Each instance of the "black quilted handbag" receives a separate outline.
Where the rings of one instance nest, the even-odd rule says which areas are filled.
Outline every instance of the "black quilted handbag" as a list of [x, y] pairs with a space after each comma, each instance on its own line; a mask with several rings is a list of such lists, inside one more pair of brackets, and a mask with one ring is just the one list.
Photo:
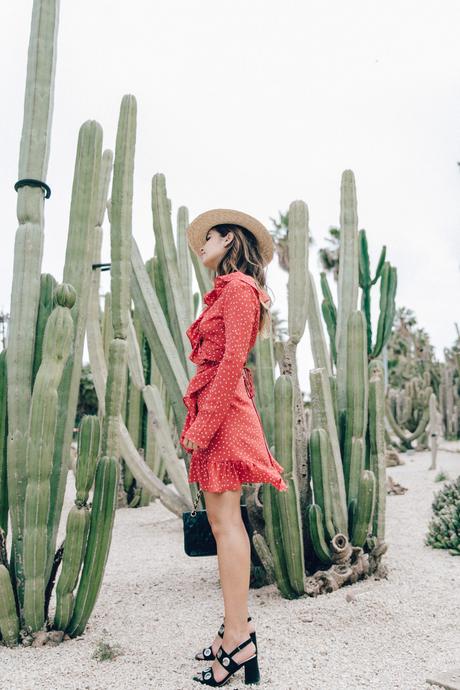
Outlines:
[[[217, 554], [217, 545], [210, 525], [207, 516], [207, 511], [203, 510], [195, 511], [202, 492], [200, 488], [194, 502], [193, 510], [188, 512], [183, 512], [184, 549], [186, 554], [190, 556], [209, 556]], [[242, 519], [249, 536], [253, 535], [246, 504], [242, 504], [241, 509]]]

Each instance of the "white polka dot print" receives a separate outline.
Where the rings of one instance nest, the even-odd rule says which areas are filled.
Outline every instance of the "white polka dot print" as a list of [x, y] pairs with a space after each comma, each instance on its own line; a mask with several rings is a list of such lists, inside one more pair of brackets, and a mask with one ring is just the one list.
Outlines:
[[[259, 482], [273, 484], [280, 492], [289, 489], [280, 474], [285, 471], [268, 449], [260, 419], [255, 407], [252, 375], [245, 362], [256, 341], [260, 314], [260, 298], [269, 299], [268, 295], [260, 289], [252, 277], [238, 271], [222, 276], [215, 276], [214, 289], [203, 295], [206, 306], [200, 315], [187, 330], [192, 347], [189, 359], [197, 365], [196, 374], [190, 381], [183, 399], [188, 411], [180, 439], [182, 447], [192, 454], [188, 482], [198, 482], [203, 490], [214, 492], [238, 489], [242, 483]], [[200, 448], [192, 450], [183, 445], [184, 436], [196, 443]]]

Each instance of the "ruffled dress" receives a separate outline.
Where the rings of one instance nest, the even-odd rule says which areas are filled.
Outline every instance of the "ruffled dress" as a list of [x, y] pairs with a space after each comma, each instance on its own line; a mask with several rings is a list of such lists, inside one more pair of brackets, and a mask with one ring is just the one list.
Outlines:
[[[256, 342], [260, 312], [260, 300], [269, 300], [267, 293], [261, 290], [253, 278], [239, 271], [215, 277], [213, 289], [205, 294], [203, 298], [206, 305], [200, 315], [186, 331], [193, 348], [188, 358], [197, 365], [196, 373], [189, 382], [183, 401], [187, 408], [187, 415], [179, 440], [185, 451], [191, 454], [188, 481], [197, 482], [203, 490], [213, 492], [239, 489], [241, 484], [255, 482], [270, 483], [282, 492], [289, 488], [281, 476], [284, 470], [269, 450], [254, 399], [254, 383], [251, 370], [245, 364], [249, 353]], [[183, 442], [185, 436], [199, 446], [195, 449], [187, 448]]]

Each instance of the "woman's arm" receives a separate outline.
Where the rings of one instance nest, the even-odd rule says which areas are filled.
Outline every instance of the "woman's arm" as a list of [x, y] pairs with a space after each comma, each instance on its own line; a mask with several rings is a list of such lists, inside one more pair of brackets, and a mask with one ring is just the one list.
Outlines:
[[197, 416], [186, 432], [185, 436], [201, 448], [207, 447], [229, 410], [231, 401], [246, 361], [255, 319], [259, 317], [260, 304], [255, 289], [242, 281], [235, 280], [229, 282], [223, 293], [223, 316], [225, 331], [225, 350], [215, 376], [210, 383], [210, 390], [205, 402], [199, 407]]

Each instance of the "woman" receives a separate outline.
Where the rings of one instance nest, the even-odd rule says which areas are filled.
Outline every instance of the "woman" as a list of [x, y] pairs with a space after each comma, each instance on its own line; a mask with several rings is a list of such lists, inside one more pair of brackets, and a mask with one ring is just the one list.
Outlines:
[[187, 238], [190, 246], [207, 268], [217, 272], [213, 289], [204, 295], [205, 307], [199, 318], [186, 330], [193, 348], [188, 358], [197, 365], [196, 375], [190, 380], [184, 399], [188, 412], [179, 442], [191, 455], [188, 482], [198, 482], [204, 495], [209, 522], [216, 541], [219, 571], [224, 600], [225, 620], [212, 644], [194, 657], [201, 660], [215, 660], [212, 666], [192, 678], [200, 683], [214, 687], [223, 686], [237, 670], [244, 666], [246, 683], [259, 681], [255, 627], [248, 613], [248, 599], [250, 568], [250, 543], [241, 515], [240, 500], [242, 483], [254, 482], [271, 483], [280, 491], [288, 489], [281, 475], [283, 469], [270, 452], [253, 398], [254, 390], [251, 370], [244, 365], [259, 332], [269, 333], [269, 297], [263, 289], [265, 282], [263, 268], [273, 258], [273, 240], [265, 227], [254, 218], [244, 213], [226, 209], [215, 209], [199, 215], [187, 228]]

